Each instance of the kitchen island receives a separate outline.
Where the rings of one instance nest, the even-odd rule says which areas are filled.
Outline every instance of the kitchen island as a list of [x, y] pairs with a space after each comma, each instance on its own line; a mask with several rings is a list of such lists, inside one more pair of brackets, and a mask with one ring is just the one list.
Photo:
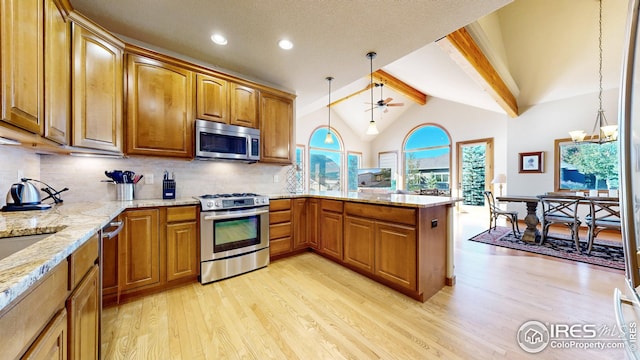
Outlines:
[[420, 301], [425, 301], [446, 285], [453, 285], [455, 281], [453, 257], [453, 206], [460, 198], [389, 193], [347, 192], [320, 192], [299, 194], [271, 194], [271, 226], [270, 230], [272, 259], [293, 255], [309, 249], [342, 265]]

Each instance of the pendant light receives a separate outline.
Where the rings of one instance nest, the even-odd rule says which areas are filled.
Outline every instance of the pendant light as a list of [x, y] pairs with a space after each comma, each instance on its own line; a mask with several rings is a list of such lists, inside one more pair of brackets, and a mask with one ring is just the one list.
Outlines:
[[374, 107], [373, 94], [373, 69], [372, 62], [374, 58], [378, 55], [374, 52], [370, 52], [365, 55], [370, 61], [370, 76], [371, 110], [371, 119], [368, 128], [366, 132], [367, 135], [377, 135], [379, 132], [375, 123], [373, 111]]
[[331, 103], [331, 82], [334, 78], [330, 76], [325, 78], [328, 81], [329, 85], [329, 98], [327, 107], [328, 109], [328, 131], [325, 138], [324, 143], [327, 144], [333, 144], [334, 142], [333, 137], [331, 131], [331, 111], [330, 107]]
[[588, 141], [584, 141], [587, 134], [586, 132], [582, 130], [570, 131], [569, 133], [573, 142], [587, 142], [600, 144], [618, 140], [617, 139], [618, 133], [617, 125], [609, 125], [606, 119], [602, 105], [603, 82], [602, 67], [603, 60], [602, 49], [602, 0], [599, 0], [599, 36], [598, 40], [599, 50], [599, 107], [592, 133]]

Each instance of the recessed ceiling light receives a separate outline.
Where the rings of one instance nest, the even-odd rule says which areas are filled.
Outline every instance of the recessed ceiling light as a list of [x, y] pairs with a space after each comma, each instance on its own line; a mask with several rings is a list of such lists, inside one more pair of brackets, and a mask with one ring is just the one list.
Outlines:
[[278, 44], [280, 48], [287, 50], [289, 50], [293, 48], [293, 43], [290, 41], [286, 39], [281, 39]]
[[219, 34], [214, 34], [211, 36], [211, 40], [215, 43], [219, 45], [226, 45], [228, 42], [226, 38], [223, 35]]

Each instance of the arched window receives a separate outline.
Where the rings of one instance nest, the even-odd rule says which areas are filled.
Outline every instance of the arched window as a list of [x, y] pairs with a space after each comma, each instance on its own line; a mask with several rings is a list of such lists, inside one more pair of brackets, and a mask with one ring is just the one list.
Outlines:
[[435, 189], [442, 191], [450, 191], [450, 185], [451, 140], [447, 132], [441, 127], [434, 125], [423, 125], [414, 129], [407, 135], [403, 149], [404, 161], [405, 189], [410, 190]]
[[331, 133], [334, 141], [330, 144], [324, 143], [328, 130], [327, 126], [315, 130], [312, 135], [309, 142], [309, 191], [337, 191], [341, 190], [343, 179], [342, 165], [343, 161], [343, 148], [340, 136], [332, 129]]

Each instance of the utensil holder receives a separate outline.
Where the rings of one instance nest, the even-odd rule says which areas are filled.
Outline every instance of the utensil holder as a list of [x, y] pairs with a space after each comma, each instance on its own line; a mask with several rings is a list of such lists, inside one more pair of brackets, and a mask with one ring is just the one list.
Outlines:
[[116, 186], [116, 198], [117, 200], [126, 201], [130, 201], [134, 199], [134, 184], [130, 183], [117, 183]]
[[163, 199], [175, 199], [175, 191], [176, 185], [175, 180], [163, 180]]

